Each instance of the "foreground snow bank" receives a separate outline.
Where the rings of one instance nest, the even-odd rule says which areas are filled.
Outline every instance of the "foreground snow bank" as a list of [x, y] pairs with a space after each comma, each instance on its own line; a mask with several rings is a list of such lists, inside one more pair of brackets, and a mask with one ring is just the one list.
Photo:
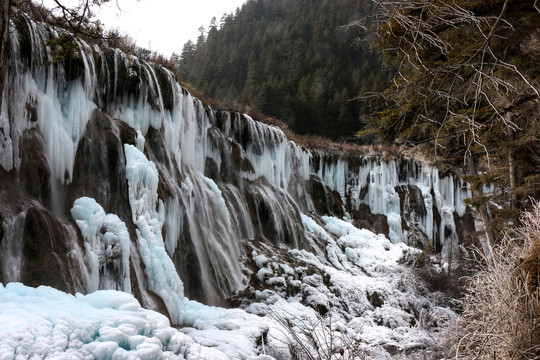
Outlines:
[[[367, 230], [357, 228], [349, 222], [332, 217], [321, 217], [319, 221], [302, 213], [302, 221], [306, 230], [305, 237], [319, 243], [322, 239], [326, 245], [324, 254], [304, 250], [283, 248], [278, 251], [262, 246], [251, 253], [259, 283], [252, 284], [252, 303], [245, 309], [249, 312], [268, 315], [281, 324], [281, 328], [271, 328], [268, 335], [269, 343], [280, 336], [282, 342], [289, 342], [297, 358], [309, 358], [309, 354], [326, 354], [322, 358], [330, 358], [327, 354], [339, 354], [341, 349], [345, 350], [345, 358], [391, 359], [400, 356], [407, 358], [420, 358], [431, 357], [444, 336], [442, 331], [457, 315], [449, 308], [444, 294], [431, 292], [427, 286], [406, 263], [420, 255], [421, 251], [401, 243], [393, 244], [382, 235], [377, 235]], [[282, 353], [271, 353], [278, 358], [296, 358], [288, 349], [282, 349]]]
[[210, 322], [205, 322], [206, 330], [190, 329], [190, 333], [199, 339], [199, 344], [189, 335], [170, 327], [169, 320], [159, 313], [141, 308], [139, 302], [129, 294], [111, 290], [99, 291], [86, 295], [70, 295], [46, 286], [35, 288], [25, 286], [19, 283], [9, 283], [5, 287], [0, 283], [0, 359], [29, 358], [84, 359], [211, 359], [248, 358], [255, 359], [255, 339], [261, 326], [240, 328], [258, 318], [239, 310], [235, 313], [220, 309], [212, 308], [192, 302], [186, 304], [187, 309], [200, 312], [201, 317], [213, 318], [227, 325], [229, 329], [220, 329]]

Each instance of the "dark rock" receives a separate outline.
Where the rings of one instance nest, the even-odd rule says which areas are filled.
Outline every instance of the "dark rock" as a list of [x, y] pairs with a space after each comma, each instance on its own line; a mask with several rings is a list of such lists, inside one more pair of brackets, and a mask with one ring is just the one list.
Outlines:
[[[4, 228], [3, 224], [4, 220], [4, 217], [2, 213], [0, 213], [0, 246], [2, 243], [2, 241], [4, 237]], [[1, 258], [0, 260], [1, 262]]]
[[315, 207], [316, 211], [323, 214], [328, 212], [328, 206], [326, 196], [326, 192], [323, 184], [318, 177], [312, 175], [306, 184], [306, 188], [308, 192], [311, 196], [313, 204]]
[[37, 111], [34, 104], [28, 103], [26, 105], [26, 109], [28, 117], [28, 120], [31, 122], [37, 122]]
[[126, 123], [122, 121], [118, 120], [117, 125], [120, 131], [120, 139], [123, 145], [124, 144], [136, 145], [136, 143], [137, 133], [135, 129], [131, 127]]
[[212, 279], [203, 279], [202, 275], [201, 266], [192, 237], [187, 216], [184, 216], [183, 222], [184, 226], [182, 230], [182, 234], [178, 240], [177, 252], [176, 250], [172, 257], [180, 277], [184, 285], [184, 290], [185, 296], [196, 301], [205, 302], [208, 300], [203, 288], [202, 283], [207, 280], [209, 281]]
[[458, 236], [459, 242], [461, 244], [466, 244], [467, 242], [466, 234], [473, 234], [476, 230], [474, 217], [469, 208], [461, 218], [460, 218], [458, 214], [454, 212], [453, 217], [454, 215], [454, 219], [456, 226], [456, 232]]
[[373, 214], [370, 209], [368, 205], [364, 204], [360, 204], [357, 210], [352, 211], [353, 218], [355, 219], [354, 224], [359, 228], [364, 228], [370, 230], [375, 233], [379, 234], [383, 234], [389, 239], [389, 228], [386, 216], [381, 214]]
[[[421, 191], [417, 186], [411, 185], [404, 185], [402, 186], [396, 186], [395, 188], [400, 198], [402, 213], [404, 209], [409, 209], [409, 212], [415, 211], [414, 212], [419, 215], [426, 215], [427, 213], [424, 201], [424, 198]], [[402, 218], [405, 214], [402, 214]], [[408, 200], [408, 202], [405, 201]]]
[[235, 169], [239, 169], [245, 172], [254, 172], [254, 168], [248, 159], [243, 156], [243, 151], [241, 147], [237, 143], [229, 142], [231, 150], [231, 154], [230, 155]]
[[392, 356], [397, 356], [399, 352], [400, 348], [397, 345], [393, 344], [389, 344], [387, 343], [382, 345], [385, 350]]
[[330, 212], [340, 218], [344, 216], [344, 208], [342, 199], [340, 194], [336, 191], [332, 191], [328, 188], [326, 188], [327, 192], [328, 205]]
[[4, 246], [2, 246], [2, 244], [4, 237], [4, 216], [0, 211], [0, 283], [5, 283], [7, 279], [4, 279], [4, 269], [3, 260], [5, 255], [4, 254]]
[[47, 285], [66, 292], [84, 291], [81, 275], [72, 251], [70, 235], [62, 224], [46, 210], [31, 206], [27, 211], [24, 223], [23, 236], [21, 282], [29, 286], [36, 287], [42, 285]]
[[319, 314], [319, 315], [323, 316], [328, 313], [329, 310], [325, 305], [321, 304], [316, 304], [315, 307], [315, 312], [316, 310]]
[[24, 132], [20, 139], [19, 145], [19, 149], [21, 156], [20, 179], [22, 184], [25, 188], [33, 197], [37, 198], [48, 199], [48, 181], [50, 176], [50, 172], [44, 149], [41, 135], [36, 128]]
[[220, 180], [220, 172], [216, 163], [212, 158], [207, 157], [205, 163], [205, 167], [204, 174], [205, 176], [214, 180]]
[[367, 297], [373, 307], [376, 308], [381, 307], [384, 303], [384, 301], [380, 293], [376, 291], [375, 291], [371, 293], [367, 293]]
[[330, 190], [329, 188], [325, 186], [317, 176], [311, 175], [306, 184], [306, 189], [310, 196], [317, 212], [321, 214], [332, 214], [341, 217], [344, 215], [343, 208], [343, 202], [341, 196], [338, 192]]
[[156, 77], [157, 77], [158, 85], [160, 89], [160, 93], [163, 105], [165, 109], [169, 110], [173, 110], [174, 104], [174, 91], [172, 84], [170, 80], [169, 74], [163, 67], [159, 66], [153, 66]]
[[159, 179], [158, 184], [158, 198], [164, 201], [168, 198], [175, 196], [174, 184], [172, 184], [170, 179], [176, 178], [179, 173], [175, 160], [167, 150], [164, 145], [166, 142], [162, 135], [162, 132], [152, 127], [150, 127], [145, 137], [145, 150], [147, 158], [154, 163], [158, 172]]
[[161, 131], [154, 128], [150, 127], [147, 132], [145, 136], [145, 149], [148, 153], [148, 158], [156, 164], [160, 164], [166, 169], [173, 173], [177, 170], [171, 153], [166, 149], [164, 145], [166, 142]]
[[85, 136], [80, 140], [76, 155], [73, 173], [73, 181], [67, 188], [65, 210], [68, 215], [75, 200], [83, 196], [94, 198], [104, 209], [108, 213], [113, 213], [119, 216], [126, 224], [132, 235], [134, 235], [134, 228], [131, 222], [131, 209], [129, 204], [128, 187], [125, 172], [125, 160], [121, 135], [130, 132], [124, 123], [112, 119], [100, 111], [95, 111], [86, 128]]

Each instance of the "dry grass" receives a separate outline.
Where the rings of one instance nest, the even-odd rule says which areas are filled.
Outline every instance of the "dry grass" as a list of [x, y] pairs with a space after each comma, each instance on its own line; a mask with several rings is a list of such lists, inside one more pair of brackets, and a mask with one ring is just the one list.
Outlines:
[[289, 341], [289, 350], [293, 359], [312, 360], [365, 360], [369, 359], [369, 351], [364, 348], [359, 341], [345, 331], [339, 330], [338, 324], [333, 320], [331, 314], [324, 318], [318, 315], [316, 319], [304, 319], [289, 313], [280, 313], [273, 312], [269, 315], [280, 325], [280, 331]]
[[513, 236], [507, 236], [502, 243], [495, 248], [491, 258], [483, 259], [483, 266], [477, 274], [470, 279], [470, 286], [464, 298], [460, 301], [464, 310], [457, 325], [457, 336], [454, 354], [456, 358], [487, 359], [540, 359], [540, 204], [536, 204], [532, 211], [524, 214], [522, 220], [522, 225]]

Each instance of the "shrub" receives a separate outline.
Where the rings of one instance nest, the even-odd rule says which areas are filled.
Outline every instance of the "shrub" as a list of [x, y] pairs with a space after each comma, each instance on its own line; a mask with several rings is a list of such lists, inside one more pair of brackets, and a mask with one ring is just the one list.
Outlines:
[[464, 297], [460, 302], [463, 308], [463, 313], [457, 324], [458, 335], [454, 349], [456, 358], [495, 359], [540, 359], [540, 353], [540, 204], [536, 204], [532, 211], [523, 215], [521, 227], [511, 235], [507, 235], [503, 241], [494, 249], [493, 254], [489, 259], [483, 258], [480, 271], [471, 278], [469, 287]]
[[317, 315], [315, 319], [304, 319], [286, 312], [280, 313], [272, 312], [271, 316], [281, 327], [280, 331], [289, 341], [289, 350], [293, 359], [312, 360], [332, 360], [336, 359], [345, 360], [365, 360], [369, 358], [369, 351], [363, 348], [359, 341], [346, 332], [345, 329], [340, 329], [339, 322], [333, 319], [331, 313], [324, 317]]

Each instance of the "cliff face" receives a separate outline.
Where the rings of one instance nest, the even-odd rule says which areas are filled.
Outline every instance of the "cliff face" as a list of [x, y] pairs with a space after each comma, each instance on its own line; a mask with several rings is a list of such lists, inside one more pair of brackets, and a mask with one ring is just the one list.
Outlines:
[[47, 39], [58, 35], [55, 30], [16, 15], [12, 32], [3, 110], [0, 119], [0, 283], [19, 281], [32, 286], [44, 284], [69, 292], [88, 292], [100, 289], [114, 289], [132, 292], [145, 306], [165, 312], [176, 322], [181, 323], [179, 299], [185, 296], [209, 304], [226, 305], [230, 297], [253, 283], [252, 251], [267, 252], [298, 248], [324, 254], [325, 240], [306, 234], [305, 213], [319, 222], [322, 215], [333, 215], [386, 235], [391, 241], [423, 246], [430, 242], [448, 258], [455, 256], [460, 238], [474, 227], [464, 200], [469, 195], [460, 179], [412, 159], [400, 157], [389, 159], [361, 154], [341, 156], [306, 150], [287, 139], [281, 130], [254, 121], [246, 115], [212, 110], [190, 95], [167, 70], [112, 49], [101, 48], [79, 41], [76, 56], [53, 64]]

